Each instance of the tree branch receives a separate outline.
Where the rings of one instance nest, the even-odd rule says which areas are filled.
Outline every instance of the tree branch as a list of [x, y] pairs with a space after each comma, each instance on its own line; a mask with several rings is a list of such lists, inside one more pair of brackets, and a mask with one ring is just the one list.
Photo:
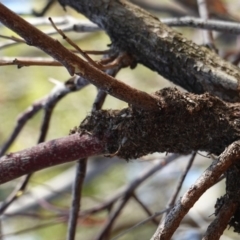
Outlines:
[[77, 163], [76, 170], [76, 174], [74, 182], [72, 189], [72, 201], [69, 219], [68, 224], [67, 240], [74, 240], [77, 228], [77, 224], [80, 208], [80, 203], [82, 195], [82, 190], [85, 177], [87, 168], [87, 158], [83, 159], [80, 159]]
[[216, 217], [208, 227], [208, 228], [202, 239], [203, 240], [219, 240], [222, 235], [224, 231], [227, 227], [229, 223], [230, 220], [234, 214], [239, 204], [234, 200], [232, 199], [227, 199], [229, 200], [225, 202], [227, 203], [224, 203]]
[[76, 55], [72, 53], [58, 42], [42, 32], [14, 13], [2, 4], [0, 2], [0, 22], [1, 22], [12, 30], [20, 35], [25, 40], [28, 45], [37, 47], [44, 51], [62, 64], [68, 70], [71, 75], [76, 74], [86, 79], [93, 84], [113, 96], [136, 106], [143, 109], [147, 109], [158, 110], [157, 99], [153, 96], [141, 91], [135, 89], [129, 86], [124, 83], [119, 81], [103, 72], [95, 67], [84, 61]]
[[85, 79], [78, 76], [74, 76], [66, 81], [64, 84], [56, 81], [53, 83], [57, 84], [55, 86], [49, 94], [41, 99], [35, 102], [22, 113], [19, 115], [16, 121], [16, 124], [10, 136], [5, 143], [1, 146], [0, 151], [0, 156], [2, 156], [7, 150], [10, 146], [15, 140], [22, 129], [25, 125], [36, 113], [42, 109], [47, 109], [51, 108], [56, 105], [57, 102], [65, 96], [70, 93], [81, 89], [87, 85], [88, 81]]
[[63, 6], [68, 5], [84, 15], [105, 30], [110, 37], [115, 47], [132, 55], [136, 61], [157, 72], [166, 78], [189, 91], [200, 94], [206, 91], [223, 99], [231, 102], [240, 100], [239, 93], [239, 86], [240, 72], [237, 67], [225, 61], [210, 50], [202, 46], [198, 46], [170, 28], [163, 24], [158, 19], [142, 9], [124, 0], [107, 0], [58, 0]]
[[94, 112], [83, 121], [80, 127], [80, 131], [87, 131], [94, 135], [102, 135], [107, 136], [108, 140], [107, 148], [111, 156], [116, 155], [126, 159], [136, 158], [154, 152], [164, 152], [189, 153], [193, 151], [201, 150], [220, 155], [227, 146], [237, 139], [239, 139], [240, 130], [239, 125], [239, 117], [240, 113], [239, 104], [225, 103], [216, 97], [213, 97], [208, 94], [196, 95], [189, 93], [182, 93], [175, 89], [168, 88], [155, 93], [159, 100], [159, 112], [154, 112], [137, 110], [131, 107], [120, 110], [109, 110], [111, 111], [102, 110]]
[[207, 19], [207, 20], [202, 19], [193, 17], [190, 17], [186, 16], [188, 17], [173, 18], [161, 19], [161, 21], [169, 26], [180, 27], [191, 27], [201, 29], [211, 30], [216, 31], [234, 34], [239, 34], [240, 32], [240, 24], [236, 22], [233, 22], [218, 20]]
[[159, 100], [158, 104], [159, 112], [144, 111], [131, 107], [120, 110], [101, 110], [93, 112], [83, 121], [78, 131], [84, 136], [75, 135], [51, 141], [17, 153], [9, 154], [0, 159], [0, 183], [5, 182], [18, 177], [24, 174], [39, 170], [51, 166], [97, 154], [107, 153], [111, 156], [116, 155], [125, 159], [130, 159], [140, 157], [147, 154], [155, 152], [165, 152], [188, 153], [192, 151], [201, 150], [213, 153], [217, 155], [221, 154], [227, 146], [239, 138], [240, 134], [240, 121], [239, 123], [240, 109], [239, 104], [225, 103], [216, 97], [213, 97], [208, 94], [196, 95], [189, 93], [182, 93], [175, 89], [168, 88], [155, 93]]
[[[240, 156], [240, 150], [239, 146], [240, 142], [238, 141], [229, 146], [220, 156], [219, 159], [215, 160], [205, 171], [194, 184], [190, 188], [177, 203], [173, 209], [169, 212], [163, 225], [159, 226], [157, 230], [151, 240], [166, 240], [170, 239], [172, 235], [178, 227], [183, 218], [203, 193], [215, 183], [217, 182], [219, 178], [230, 166], [238, 161]], [[232, 209], [234, 210], [234, 206]]]
[[71, 161], [78, 159], [82, 159], [89, 156], [103, 154], [105, 153], [104, 146], [105, 142], [104, 139], [99, 139], [93, 136], [86, 134], [81, 136], [78, 134], [74, 134], [69, 136], [43, 143], [22, 151], [14, 153], [10, 153], [1, 158], [0, 165], [0, 183], [6, 182], [21, 176], [36, 171], [52, 166]]

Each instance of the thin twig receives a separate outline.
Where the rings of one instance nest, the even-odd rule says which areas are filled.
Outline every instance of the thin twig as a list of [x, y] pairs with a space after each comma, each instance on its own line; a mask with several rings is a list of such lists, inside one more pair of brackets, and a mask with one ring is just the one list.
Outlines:
[[178, 195], [182, 187], [182, 185], [187, 175], [187, 174], [191, 167], [196, 156], [197, 152], [194, 152], [189, 160], [189, 161], [184, 172], [183, 173], [179, 181], [175, 192], [172, 197], [170, 201], [169, 200], [168, 208], [172, 208], [174, 205], [176, 201]]
[[81, 159], [81, 160], [77, 162], [76, 170], [76, 174], [73, 186], [72, 193], [73, 198], [72, 199], [71, 209], [69, 218], [67, 236], [67, 240], [74, 240], [75, 238], [76, 229], [80, 207], [80, 203], [82, 190], [87, 167], [87, 158], [85, 159]]
[[136, 228], [141, 226], [152, 220], [161, 215], [167, 212], [168, 211], [170, 210], [168, 208], [162, 211], [158, 212], [157, 212], [152, 215], [146, 219], [138, 223], [125, 231], [121, 232], [120, 234], [110, 240], [116, 240], [128, 233], [133, 230], [136, 229]]
[[[72, 18], [73, 17], [69, 17], [62, 19], [62, 20], [58, 18], [54, 18], [54, 21], [60, 24], [66, 24], [63, 26], [61, 26], [62, 31], [67, 32], [73, 31], [78, 32], [83, 32], [90, 33], [95, 32], [101, 30], [99, 27], [94, 24], [90, 22]], [[13, 41], [15, 42], [10, 42], [4, 43], [0, 45], [0, 49], [2, 49], [17, 45], [21, 43], [25, 43], [25, 41]], [[35, 18], [34, 20], [36, 21], [31, 20], [30, 19], [31, 24], [35, 26], [42, 25], [46, 25], [46, 18], [38, 20], [37, 22]], [[51, 30], [53, 29], [44, 31], [45, 33], [46, 34], [50, 36], [59, 33], [55, 30]], [[81, 39], [85, 37], [86, 35], [78, 36], [78, 39]], [[13, 40], [11, 36], [10, 38], [7, 36], [3, 36], [4, 38], [8, 38], [12, 40]], [[78, 23], [78, 26], [75, 26], [75, 23]], [[49, 23], [49, 19], [47, 18], [48, 19], [48, 23]]]
[[0, 239], [2, 237], [17, 236], [20, 236], [18, 235], [23, 234], [28, 232], [37, 231], [35, 230], [40, 229], [52, 226], [54, 225], [61, 224], [65, 223], [66, 219], [65, 218], [61, 218], [59, 219], [55, 219], [42, 224], [38, 224], [37, 226], [34, 226], [27, 228], [21, 230], [8, 233], [4, 234], [5, 235], [0, 235]]
[[[0, 152], [0, 156], [3, 156], [7, 150], [11, 145], [17, 137], [20, 132], [26, 123], [42, 108], [42, 100], [32, 104], [32, 106], [28, 107], [25, 111], [18, 116], [15, 127], [14, 127], [12, 132], [7, 140], [1, 147]], [[44, 98], [43, 100], [45, 100]]]
[[19, 69], [20, 68], [26, 66], [62, 66], [62, 64], [54, 60], [43, 58], [35, 58], [29, 57], [25, 58], [19, 57], [21, 58], [11, 57], [3, 57], [1, 58], [0, 59], [0, 66], [17, 65]]
[[37, 12], [34, 10], [32, 10], [32, 14], [38, 17], [41, 16], [45, 15], [45, 13], [52, 7], [50, 6], [54, 6], [52, 5], [57, 1], [55, 0], [48, 0], [47, 4], [45, 5], [43, 9], [39, 12]]
[[196, 151], [192, 154], [191, 158], [190, 158], [185, 170], [182, 175], [179, 181], [178, 182], [177, 188], [176, 189], [172, 197], [169, 201], [168, 206], [167, 208], [169, 209], [166, 213], [165, 211], [163, 218], [162, 216], [162, 220], [161, 224], [164, 224], [164, 222], [166, 218], [166, 217], [169, 213], [169, 212], [174, 205], [176, 201], [178, 195], [182, 187], [182, 185], [190, 168], [191, 167], [194, 160], [196, 156], [197, 152]]
[[88, 54], [84, 51], [76, 44], [69, 38], [65, 35], [63, 31], [57, 28], [57, 26], [56, 26], [51, 18], [49, 18], [49, 20], [54, 28], [63, 38], [65, 40], [79, 52], [90, 64], [97, 68], [99, 68], [104, 69], [102, 68], [103, 66], [98, 64], [88, 56]]
[[2, 217], [0, 217], [0, 240], [4, 240], [3, 235], [2, 222], [3, 218], [2, 220]]
[[41, 126], [39, 140], [38, 139], [38, 144], [44, 142], [46, 138], [47, 133], [49, 128], [50, 121], [52, 116], [53, 110], [57, 102], [56, 101], [53, 105], [47, 104], [45, 106], [44, 110], [44, 114]]
[[102, 51], [96, 50], [84, 50], [84, 51], [86, 54], [99, 55], [109, 54], [110, 52], [110, 50], [108, 49], [106, 50], [100, 50]]
[[29, 107], [22, 113], [18, 116], [15, 127], [14, 128], [9, 138], [3, 145], [0, 150], [0, 156], [3, 156], [4, 154], [17, 137], [20, 132], [24, 126], [37, 112], [43, 108], [48, 106], [52, 106], [55, 104], [66, 95], [72, 92], [77, 91], [88, 85], [88, 81], [80, 77], [76, 76], [75, 77], [68, 79], [65, 84], [60, 83], [60, 82], [56, 84], [56, 85], [51, 92], [51, 93], [39, 100], [38, 100]]
[[239, 34], [240, 32], [240, 24], [237, 22], [224, 21], [220, 20], [204, 19], [193, 17], [185, 16], [187, 17], [159, 19], [163, 22], [163, 23], [169, 26], [176, 27], [191, 27], [199, 29], [203, 29], [221, 32], [235, 34]]
[[107, 93], [99, 89], [98, 88], [98, 92], [93, 104], [92, 111], [93, 112], [101, 108], [99, 107], [102, 106], [106, 98], [107, 94]]
[[106, 223], [100, 233], [96, 238], [96, 240], [104, 240], [109, 239], [111, 229], [115, 221], [128, 201], [132, 196], [132, 195], [137, 187], [149, 177], [163, 168], [168, 164], [175, 160], [177, 160], [176, 159], [178, 155], [172, 154], [167, 157], [162, 161], [156, 164], [152, 167], [148, 169], [131, 183], [125, 192], [122, 196], [122, 200], [117, 208], [110, 215]]
[[26, 41], [24, 39], [18, 38], [14, 36], [8, 37], [10, 36], [0, 35], [0, 38], [2, 38], [6, 39], [11, 40], [18, 43], [26, 43]]
[[229, 146], [220, 156], [218, 160], [213, 161], [213, 162], [190, 188], [176, 204], [174, 208], [170, 211], [165, 220], [163, 224], [159, 226], [157, 230], [151, 239], [152, 240], [165, 240], [170, 239], [173, 234], [178, 227], [183, 218], [187, 213], [190, 209], [202, 195], [204, 192], [216, 183], [221, 175], [235, 162], [239, 159], [240, 155], [240, 142], [236, 141]]
[[[92, 108], [92, 112], [96, 111], [97, 110], [101, 109], [101, 107], [102, 107], [107, 95], [108, 94], [100, 89], [98, 89], [98, 92], [93, 104]], [[113, 68], [111, 68], [107, 70], [106, 71], [107, 74], [114, 77], [116, 76], [120, 69], [126, 67], [126, 66], [122, 61], [118, 61], [118, 64]], [[103, 60], [106, 58], [108, 58], [106, 55]], [[111, 58], [112, 61], [114, 61], [114, 58]]]
[[[87, 164], [87, 159], [82, 159], [78, 161], [76, 168], [76, 175], [73, 186], [72, 195], [73, 196], [68, 225], [67, 239], [70, 240], [74, 240], [75, 238], [77, 223], [78, 218], [80, 209], [81, 194], [83, 186], [84, 179], [86, 174]], [[98, 90], [98, 93], [93, 104], [92, 108], [92, 112], [101, 109], [105, 100], [107, 94], [101, 90]], [[121, 68], [125, 67], [120, 61], [118, 65], [116, 68], [113, 68], [106, 71], [107, 74], [113, 76], [114, 78]]]

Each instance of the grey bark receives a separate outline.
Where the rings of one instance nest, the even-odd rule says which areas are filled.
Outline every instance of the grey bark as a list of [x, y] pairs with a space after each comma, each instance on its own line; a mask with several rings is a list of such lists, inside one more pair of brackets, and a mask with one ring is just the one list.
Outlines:
[[98, 25], [105, 30], [111, 39], [113, 46], [120, 51], [126, 51], [134, 57], [136, 61], [157, 72], [164, 77], [187, 90], [198, 94], [208, 92], [221, 98], [227, 101], [235, 102], [240, 100], [239, 91], [239, 85], [240, 73], [239, 68], [225, 61], [212, 51], [203, 46], [199, 46], [184, 38], [181, 34], [176, 32], [161, 22], [156, 17], [136, 6], [124, 0], [58, 0], [64, 6], [69, 5], [79, 12], [83, 14]]

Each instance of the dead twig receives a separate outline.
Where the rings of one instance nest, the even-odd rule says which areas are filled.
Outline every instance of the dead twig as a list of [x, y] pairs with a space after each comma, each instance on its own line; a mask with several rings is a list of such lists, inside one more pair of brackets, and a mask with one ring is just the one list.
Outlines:
[[240, 142], [236, 141], [229, 146], [220, 156], [218, 160], [213, 161], [213, 162], [190, 188], [176, 204], [172, 209], [167, 216], [163, 225], [160, 225], [155, 233], [151, 239], [152, 240], [164, 240], [170, 239], [173, 234], [178, 227], [183, 218], [195, 203], [205, 191], [218, 181], [219, 177], [233, 164], [239, 159], [240, 155]]

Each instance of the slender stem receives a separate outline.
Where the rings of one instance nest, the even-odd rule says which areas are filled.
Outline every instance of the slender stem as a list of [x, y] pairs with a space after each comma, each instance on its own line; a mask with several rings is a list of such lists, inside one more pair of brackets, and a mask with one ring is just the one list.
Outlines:
[[39, 30], [17, 15], [2, 4], [0, 2], [0, 22], [21, 36], [25, 40], [27, 44], [39, 48], [46, 53], [51, 56], [65, 66], [69, 73], [72, 75], [76, 74], [86, 79], [93, 84], [104, 91], [113, 96], [121, 100], [125, 101], [138, 107], [141, 109], [150, 110], [158, 110], [158, 98], [145, 92], [135, 89], [120, 81], [119, 81], [103, 72], [97, 68], [86, 62], [76, 55], [71, 52], [57, 41], [53, 39]]
[[109, 238], [111, 229], [117, 218], [131, 197], [137, 187], [149, 177], [153, 175], [155, 173], [162, 169], [177, 158], [178, 156], [179, 155], [172, 154], [167, 157], [162, 161], [156, 164], [150, 168], [148, 169], [131, 183], [129, 187], [122, 197], [122, 200], [118, 207], [111, 213], [105, 225], [98, 236], [97, 235], [96, 240], [105, 240]]
[[73, 240], [75, 239], [76, 229], [80, 207], [80, 201], [82, 196], [81, 192], [82, 193], [83, 184], [86, 173], [87, 165], [87, 158], [83, 159], [82, 159], [77, 162], [76, 170], [76, 174], [72, 190], [72, 197], [73, 195], [72, 201], [71, 208], [68, 225], [67, 240]]
[[[197, 0], [199, 13], [200, 17], [204, 20], [210, 19], [209, 18], [208, 6], [206, 0]], [[213, 35], [211, 31], [207, 30], [203, 30], [202, 32], [203, 32], [204, 43], [213, 49], [217, 49], [216, 48], [214, 44]]]
[[85, 158], [89, 156], [103, 154], [105, 153], [104, 146], [106, 142], [106, 139], [101, 139], [87, 134], [81, 135], [77, 133], [72, 135], [58, 139], [47, 142], [42, 143], [31, 148], [20, 151], [16, 153], [12, 153], [8, 154], [1, 158], [0, 175], [0, 183], [3, 183], [26, 174], [29, 173], [40, 170], [44, 168], [79, 159]]
[[157, 230], [151, 239], [152, 240], [165, 240], [170, 239], [173, 234], [176, 230], [184, 217], [190, 209], [197, 201], [201, 197], [204, 192], [216, 183], [221, 175], [233, 164], [239, 159], [240, 155], [240, 142], [236, 141], [229, 146], [220, 156], [219, 159], [214, 161], [204, 172], [176, 204], [174, 208], [170, 211], [165, 220], [163, 224], [159, 226]]
[[178, 195], [182, 187], [182, 185], [187, 175], [187, 174], [191, 167], [196, 156], [197, 152], [194, 152], [189, 160], [189, 161], [184, 172], [183, 173], [178, 183], [178, 185], [175, 192], [172, 197], [172, 198], [169, 203], [168, 208], [173, 207], [173, 206], [175, 203]]
[[[153, 215], [146, 205], [137, 197], [135, 193], [134, 193], [132, 197], [135, 199], [135, 200], [143, 209], [148, 215], [148, 216], [152, 216]], [[151, 220], [157, 227], [159, 223], [157, 220], [158, 219], [153, 218]]]

